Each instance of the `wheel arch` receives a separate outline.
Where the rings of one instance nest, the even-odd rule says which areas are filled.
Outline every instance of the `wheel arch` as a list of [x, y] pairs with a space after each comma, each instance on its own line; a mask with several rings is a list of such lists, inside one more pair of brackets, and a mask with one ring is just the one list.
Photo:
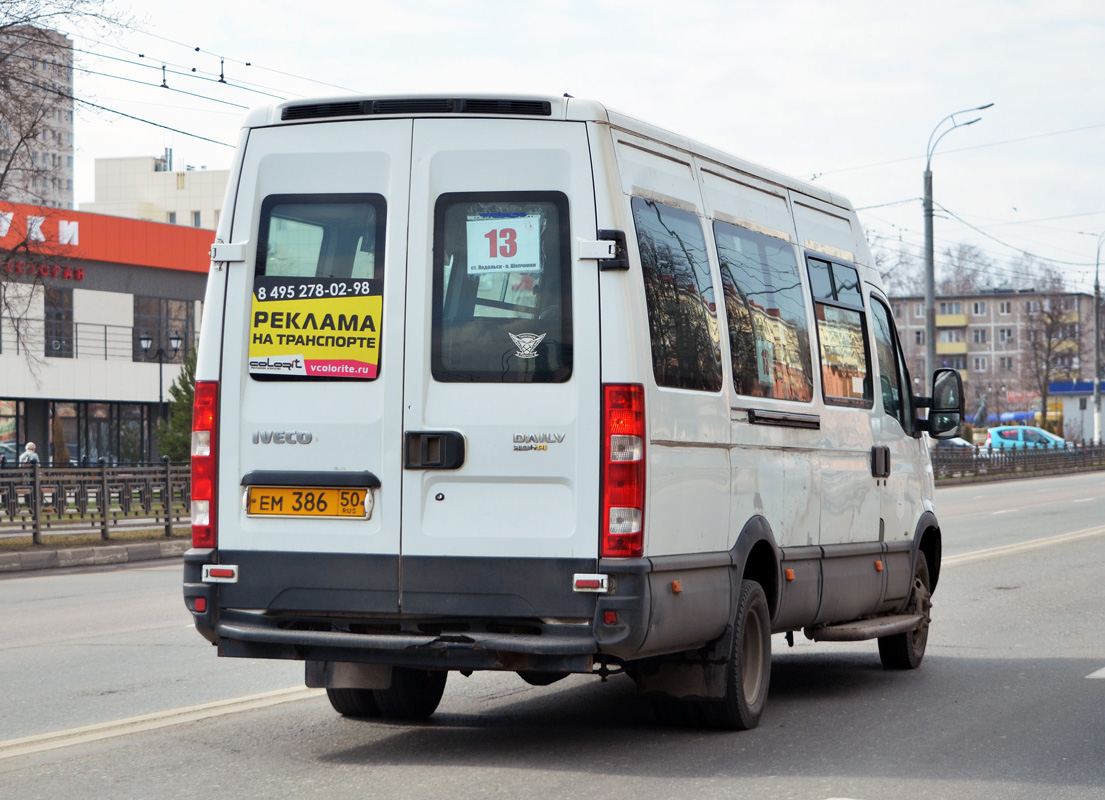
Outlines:
[[931, 512], [926, 511], [922, 516], [917, 525], [914, 539], [915, 545], [914, 564], [918, 553], [925, 555], [930, 574], [931, 588], [934, 592], [937, 585], [941, 569], [942, 549], [942, 537], [940, 527], [936, 516]]
[[735, 600], [740, 595], [740, 583], [744, 580], [753, 580], [760, 584], [766, 596], [772, 620], [778, 614], [780, 599], [780, 554], [769, 523], [761, 515], [749, 519], [745, 524], [732, 550], [733, 563], [737, 566], [737, 577], [733, 594]]

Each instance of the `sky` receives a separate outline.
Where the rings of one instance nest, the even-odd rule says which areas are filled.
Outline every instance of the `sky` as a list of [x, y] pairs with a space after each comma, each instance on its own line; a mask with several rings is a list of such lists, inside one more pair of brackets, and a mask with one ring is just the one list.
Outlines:
[[[920, 257], [923, 241], [923, 175], [930, 136], [940, 139], [932, 153], [938, 274], [947, 249], [973, 244], [985, 263], [971, 265], [982, 284], [1029, 286], [1025, 257], [1061, 271], [1072, 290], [1092, 291], [1105, 208], [1105, 4], [1093, 0], [932, 0], [910, 3], [861, 0], [668, 0], [465, 0], [333, 0], [308, 4], [286, 0], [150, 0], [140, 6], [115, 1], [114, 11], [134, 16], [130, 26], [115, 32], [73, 27], [76, 96], [110, 111], [81, 104], [76, 121], [76, 201], [94, 200], [94, 159], [174, 153], [174, 168], [228, 169], [246, 108], [286, 99], [347, 94], [522, 93], [581, 96], [844, 195], [858, 208], [871, 245]], [[951, 130], [950, 114], [992, 103], [991, 109], [955, 115], [954, 121], [976, 123]]]

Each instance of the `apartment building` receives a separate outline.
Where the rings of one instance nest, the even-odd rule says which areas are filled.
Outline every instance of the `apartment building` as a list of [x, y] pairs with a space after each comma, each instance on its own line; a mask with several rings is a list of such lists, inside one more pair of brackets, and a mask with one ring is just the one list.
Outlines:
[[[936, 299], [937, 366], [959, 369], [964, 382], [968, 414], [974, 414], [984, 396], [987, 415], [1004, 414], [1016, 419], [1027, 419], [1040, 408], [1040, 353], [1047, 349], [1050, 382], [1092, 379], [1094, 344], [1094, 296], [1082, 293], [1047, 294], [1032, 290], [997, 289]], [[926, 372], [925, 304], [922, 296], [892, 297], [892, 307], [907, 360], [919, 392], [925, 393], [920, 381]], [[1049, 402], [1049, 413], [1062, 411], [1057, 403]]]
[[74, 206], [74, 171], [72, 42], [64, 35], [48, 30], [19, 26], [0, 30], [0, 183], [0, 200], [71, 210]]
[[58, 209], [0, 202], [0, 348], [0, 455], [9, 465], [29, 440], [35, 442], [44, 463], [94, 463], [102, 457], [114, 462], [149, 461], [158, 457], [154, 433], [158, 419], [165, 413], [168, 391], [196, 341], [214, 231]]
[[81, 210], [91, 212], [214, 230], [217, 226], [230, 170], [209, 170], [188, 165], [182, 170], [174, 170], [172, 149], [166, 149], [162, 157], [132, 157], [95, 159], [94, 202], [81, 204]]

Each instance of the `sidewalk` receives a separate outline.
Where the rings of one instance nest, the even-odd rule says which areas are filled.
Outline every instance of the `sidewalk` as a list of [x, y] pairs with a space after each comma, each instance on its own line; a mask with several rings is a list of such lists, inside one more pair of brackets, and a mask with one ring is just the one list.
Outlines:
[[157, 559], [180, 557], [190, 548], [189, 540], [174, 539], [165, 541], [153, 540], [114, 545], [93, 546], [29, 552], [0, 553], [0, 575], [35, 570], [121, 564]]

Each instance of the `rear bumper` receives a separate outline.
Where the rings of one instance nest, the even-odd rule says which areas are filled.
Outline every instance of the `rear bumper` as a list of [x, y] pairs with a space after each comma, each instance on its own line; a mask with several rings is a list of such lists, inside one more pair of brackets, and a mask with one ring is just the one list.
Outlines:
[[[427, 668], [589, 672], [599, 657], [631, 658], [638, 653], [648, 631], [650, 608], [647, 560], [617, 560], [598, 564], [598, 570], [610, 576], [610, 590], [604, 594], [572, 591], [574, 574], [596, 572], [595, 560], [561, 559], [477, 558], [403, 559], [402, 596], [399, 592], [398, 559], [379, 556], [192, 550], [185, 555], [184, 597], [198, 630], [218, 647], [221, 656], [368, 663]], [[214, 563], [238, 566], [238, 583], [204, 583], [202, 565]]]

